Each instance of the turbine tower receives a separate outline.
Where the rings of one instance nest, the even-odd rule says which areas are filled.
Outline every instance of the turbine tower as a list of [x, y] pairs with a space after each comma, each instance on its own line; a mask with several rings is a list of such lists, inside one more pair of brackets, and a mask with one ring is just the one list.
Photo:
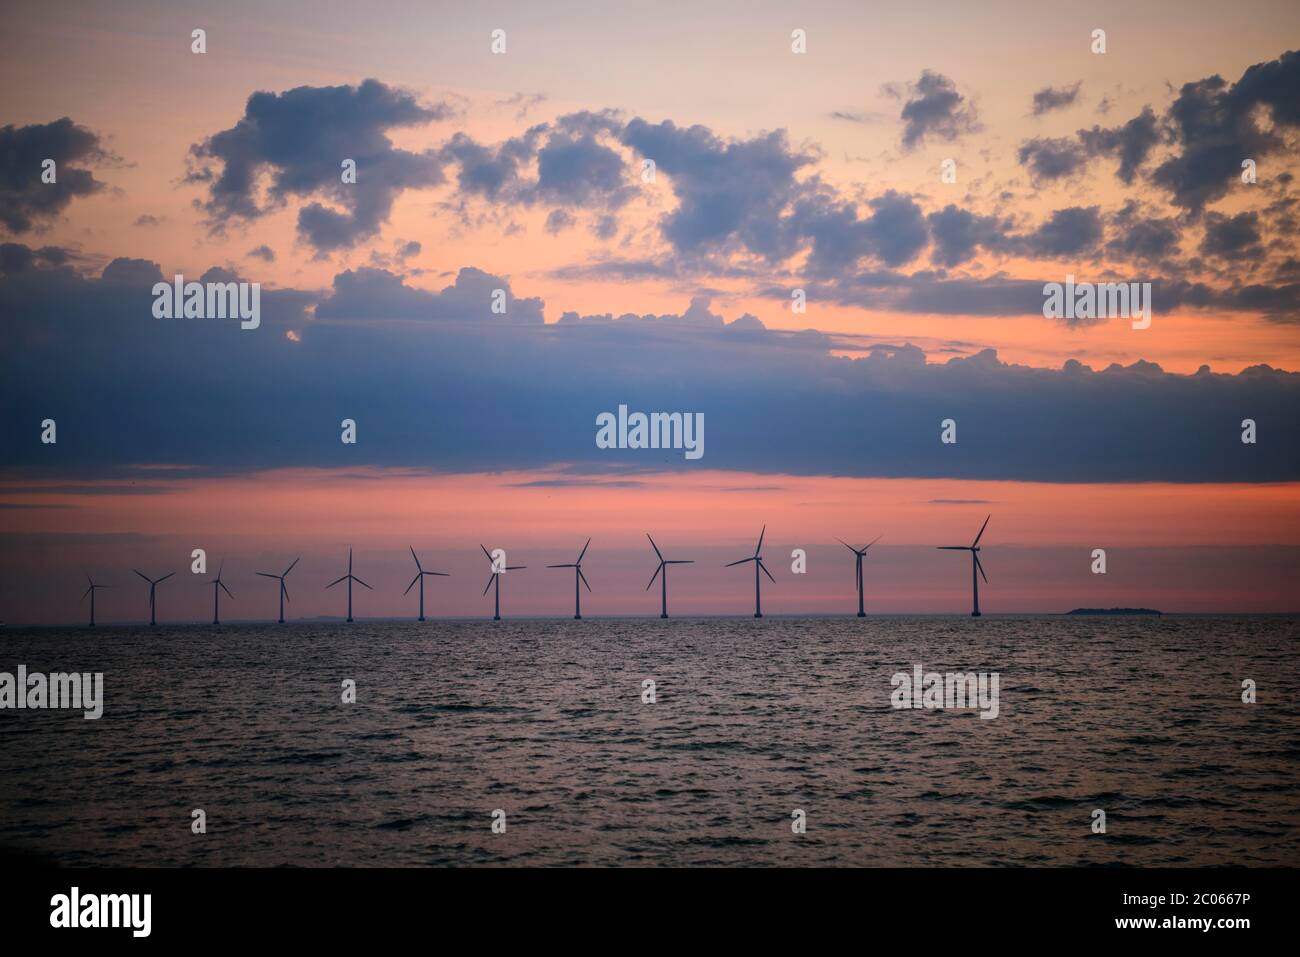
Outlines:
[[278, 623], [284, 624], [284, 605], [286, 600], [288, 600], [287, 589], [284, 580], [292, 569], [292, 568], [300, 561], [300, 557], [295, 559], [282, 575], [277, 575], [270, 573], [256, 572], [258, 576], [271, 578], [279, 580], [279, 616]]
[[327, 590], [344, 581], [347, 581], [348, 608], [346, 621], [350, 623], [353, 621], [352, 608], [352, 582], [356, 582], [369, 590], [373, 590], [369, 585], [352, 574], [353, 561], [352, 550], [350, 546], [349, 551], [348, 573], [326, 586]]
[[646, 591], [650, 589], [656, 577], [662, 572], [661, 589], [661, 619], [667, 619], [666, 592], [667, 565], [674, 564], [685, 564], [694, 563], [694, 560], [669, 560], [665, 559], [650, 535], [646, 534], [659, 560], [655, 572], [647, 586]]
[[84, 592], [81, 600], [84, 602], [87, 595], [90, 597], [90, 616], [89, 627], [95, 627], [95, 591], [101, 588], [105, 588], [109, 586], [95, 584], [88, 574], [86, 574], [88, 585], [86, 592]]
[[765, 575], [775, 584], [775, 580], [768, 571], [763, 563], [761, 555], [761, 547], [765, 531], [764, 525], [753, 556], [728, 564], [724, 567], [731, 567], [750, 562], [755, 562], [755, 593], [756, 605], [755, 618], [761, 618], [761, 581], [759, 575], [760, 570]]
[[575, 572], [575, 620], [581, 620], [580, 605], [580, 596], [579, 583], [587, 586], [589, 593], [591, 589], [582, 572], [581, 562], [591, 540], [589, 537], [575, 563], [548, 565], [547, 568], [573, 568]]
[[490, 578], [483, 592], [485, 596], [488, 590], [495, 585], [494, 606], [494, 613], [493, 620], [500, 620], [499, 584], [500, 580], [500, 574], [508, 570], [518, 570], [526, 568], [526, 566], [505, 566], [502, 570], [497, 569], [491, 555], [481, 543], [481, 548], [491, 564]]
[[407, 594], [415, 584], [419, 582], [419, 614], [418, 621], [425, 622], [424, 605], [424, 578], [428, 576], [449, 577], [448, 573], [442, 573], [424, 570], [412, 547], [409, 547], [417, 568], [417, 574], [403, 594]]
[[869, 548], [879, 540], [880, 535], [873, 541], [859, 549], [852, 546], [842, 540], [837, 539], [855, 554], [855, 574], [858, 602], [857, 617], [865, 617], [864, 600], [863, 560]]
[[149, 599], [150, 621], [150, 626], [156, 626], [156, 586], [174, 575], [175, 573], [170, 573], [156, 580], [150, 579], [141, 572], [137, 570], [133, 569], [134, 573], [149, 583]]
[[971, 546], [938, 546], [937, 548], [945, 550], [966, 550], [971, 552], [972, 560], [973, 609], [971, 617], [981, 617], [978, 601], [978, 581], [976, 573], [989, 583], [979, 558], [979, 541], [991, 517], [990, 513]]
[[213, 625], [219, 625], [219, 591], [224, 590], [229, 597], [233, 598], [233, 595], [222, 580], [221, 575], [224, 568], [224, 559], [219, 567], [218, 574], [216, 578], [207, 583], [213, 586], [214, 592], [214, 616]]

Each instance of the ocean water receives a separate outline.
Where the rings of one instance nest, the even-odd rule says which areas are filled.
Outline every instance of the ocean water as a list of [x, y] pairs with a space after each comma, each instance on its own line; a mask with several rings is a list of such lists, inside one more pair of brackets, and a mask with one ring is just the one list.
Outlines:
[[[0, 671], [102, 671], [106, 687], [103, 718], [87, 722], [79, 711], [0, 711], [0, 848], [28, 850], [69, 865], [725, 865], [1297, 865], [1300, 861], [1300, 624], [1294, 618], [956, 618], [617, 620], [248, 625], [0, 631]], [[997, 671], [1000, 716], [982, 721], [975, 711], [895, 710], [890, 677], [919, 663], [928, 671]], [[357, 704], [341, 704], [342, 680], [357, 682]], [[1256, 681], [1258, 703], [1242, 704], [1241, 681]], [[191, 834], [192, 809], [205, 811], [207, 834]], [[1106, 811], [1106, 834], [1090, 833], [1095, 808]], [[795, 809], [806, 812], [807, 833], [791, 833]], [[655, 681], [656, 702], [642, 703], [645, 679]], [[506, 832], [491, 830], [496, 809], [505, 810]]]

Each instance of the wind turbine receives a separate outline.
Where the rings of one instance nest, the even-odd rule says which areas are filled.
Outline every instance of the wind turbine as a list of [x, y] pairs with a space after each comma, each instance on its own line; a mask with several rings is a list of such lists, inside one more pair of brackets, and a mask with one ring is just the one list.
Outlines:
[[81, 598], [83, 602], [88, 594], [90, 598], [90, 616], [89, 627], [95, 627], [95, 591], [101, 588], [105, 588], [109, 586], [95, 584], [87, 573], [88, 588]]
[[449, 577], [448, 573], [425, 571], [412, 547], [409, 547], [417, 568], [417, 574], [403, 594], [407, 594], [415, 584], [419, 582], [419, 621], [425, 621], [424, 606], [424, 578], [428, 576]]
[[859, 549], [852, 546], [842, 540], [837, 539], [855, 554], [855, 573], [858, 602], [858, 608], [857, 617], [865, 617], [863, 602], [864, 600], [863, 560], [867, 551], [882, 536], [878, 536], [873, 541]]
[[216, 578], [207, 583], [213, 586], [214, 592], [214, 616], [213, 625], [219, 625], [219, 591], [224, 590], [229, 597], [233, 598], [233, 595], [221, 579], [221, 575], [224, 568], [224, 559], [219, 567], [218, 574]]
[[353, 621], [352, 610], [352, 581], [356, 582], [369, 590], [373, 590], [370, 586], [363, 581], [352, 574], [353, 560], [352, 549], [350, 546], [349, 551], [348, 573], [326, 586], [327, 590], [344, 581], [348, 582], [347, 590], [348, 598], [348, 608], [346, 621], [350, 623]]
[[175, 573], [170, 573], [156, 580], [150, 579], [141, 572], [133, 568], [133, 572], [150, 584], [149, 592], [150, 626], [156, 626], [156, 607], [155, 594], [156, 586], [174, 575]]
[[575, 563], [548, 565], [547, 568], [575, 568], [575, 620], [581, 620], [580, 607], [580, 598], [579, 581], [591, 591], [590, 586], [582, 572], [581, 562], [591, 540], [589, 537]]
[[649, 534], [646, 534], [659, 560], [656, 570], [647, 586], [647, 592], [652, 585], [655, 579], [662, 571], [661, 592], [661, 619], [669, 618], [666, 608], [666, 581], [667, 573], [666, 566], [672, 564], [683, 564], [694, 563], [694, 560], [666, 560]]
[[279, 592], [279, 623], [284, 625], [284, 604], [287, 599], [288, 601], [287, 588], [284, 580], [292, 569], [292, 568], [300, 561], [300, 557], [295, 559], [282, 575], [277, 575], [269, 573], [256, 572], [258, 576], [271, 578], [278, 580], [280, 585]]
[[755, 591], [756, 605], [755, 618], [762, 618], [760, 585], [761, 581], [759, 575], [760, 569], [775, 585], [775, 580], [768, 571], [762, 561], [761, 552], [761, 547], [765, 531], [764, 525], [753, 556], [728, 564], [724, 567], [731, 567], [750, 562], [755, 562]]
[[518, 570], [526, 568], [526, 566], [504, 566], [501, 570], [497, 569], [491, 555], [481, 543], [481, 548], [492, 564], [489, 581], [482, 594], [486, 595], [488, 590], [495, 584], [496, 588], [494, 598], [494, 620], [500, 620], [499, 588], [500, 574], [508, 570]]
[[976, 576], [976, 571], [988, 583], [987, 579], [978, 555], [980, 550], [978, 543], [991, 517], [990, 513], [971, 546], [938, 546], [937, 548], [947, 550], [966, 550], [971, 552], [972, 560], [972, 578], [974, 602], [972, 617], [981, 617], [978, 601], [978, 580]]

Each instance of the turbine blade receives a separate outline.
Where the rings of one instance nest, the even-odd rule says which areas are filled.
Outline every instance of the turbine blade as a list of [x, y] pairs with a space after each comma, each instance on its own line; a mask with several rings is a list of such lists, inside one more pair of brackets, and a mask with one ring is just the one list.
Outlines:
[[175, 572], [166, 575], [157, 580], [158, 581], [153, 584], [157, 584], [165, 581], [169, 578], [174, 576]]
[[352, 576], [353, 580], [365, 587], [369, 590], [373, 590], [369, 585], [360, 579]]
[[326, 586], [327, 589], [331, 588], [340, 583], [346, 580], [349, 576], [345, 575]]
[[490, 574], [487, 584], [484, 589], [482, 594], [486, 595], [488, 591], [492, 586], [493, 582], [496, 577], [496, 574]]
[[283, 581], [281, 581], [281, 590], [286, 601], [289, 601], [289, 595], [286, 587]]
[[758, 541], [755, 552], [755, 556], [758, 556], [761, 551], [762, 542], [765, 535], [765, 524], [761, 531], [759, 540]]
[[696, 560], [667, 560], [664, 564], [683, 564], [694, 563]]
[[422, 573], [426, 575], [431, 575], [441, 577], [450, 577], [449, 573], [429, 572]]
[[863, 547], [862, 552], [866, 551], [883, 537], [883, 532], [882, 535], [879, 535], [869, 543]]
[[580, 567], [574, 566], [577, 567], [577, 573], [582, 582], [587, 588], [590, 593], [592, 591], [591, 587], [587, 581]]
[[991, 512], [980, 530], [972, 544], [972, 548], [978, 545], [980, 539], [991, 517]]
[[152, 585], [152, 581], [140, 571], [133, 569], [131, 570], [144, 580]]
[[589, 538], [583, 548], [579, 556], [578, 555], [577, 563], [580, 564], [591, 542], [591, 538]]
[[653, 584], [663, 567], [665, 563], [661, 560], [660, 564], [656, 568], [655, 572], [646, 587], [647, 592]]
[[266, 577], [276, 579], [280, 578], [281, 576], [269, 573], [256, 572], [255, 574], [262, 577]]
[[723, 567], [731, 567], [742, 564], [757, 560], [756, 556], [751, 557], [727, 564]]
[[287, 576], [292, 570], [300, 560], [300, 556], [293, 561], [283, 574], [283, 576]]
[[229, 597], [234, 598], [233, 594], [223, 582], [217, 581], [221, 589], [226, 592]]
[[93, 590], [93, 586], [87, 588], [87, 589], [83, 594], [80, 601], [84, 602], [86, 596], [90, 594]]
[[405, 591], [403, 593], [404, 597], [411, 589], [420, 579], [421, 575], [417, 574], [412, 580]]
[[351, 546], [349, 548], [349, 564], [348, 562], [349, 576], [352, 570], [353, 564], [353, 550]]
[[967, 546], [936, 546], [937, 549], [944, 550], [966, 550], [968, 551], [972, 549]]
[[419, 560], [414, 551], [412, 546], [408, 546], [410, 550], [418, 570], [422, 570]]
[[836, 538], [836, 540], [845, 545], [845, 547], [852, 551], [856, 554], [858, 551], [857, 549], [840, 539]]
[[568, 564], [547, 565], [546, 568], [562, 568], [577, 567], [576, 564], [572, 563]]
[[973, 552], [976, 567], [979, 571], [981, 576], [987, 585], [988, 580], [981, 563], [978, 554]]
[[654, 542], [652, 537], [647, 533], [647, 537], [660, 560], [663, 561], [663, 557], [659, 550], [657, 546]]
[[505, 570], [517, 570], [526, 569], [528, 566], [505, 566]]
[[480, 546], [486, 558], [488, 558], [489, 562], [492, 562], [492, 556], [484, 546], [481, 543]]
[[775, 584], [775, 580], [767, 569], [765, 565], [759, 560], [758, 566], [769, 579]]

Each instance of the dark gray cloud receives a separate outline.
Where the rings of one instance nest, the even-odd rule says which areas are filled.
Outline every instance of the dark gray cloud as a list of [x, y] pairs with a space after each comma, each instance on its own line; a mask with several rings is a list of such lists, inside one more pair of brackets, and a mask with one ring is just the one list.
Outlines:
[[[1183, 85], [1164, 119], [1175, 150], [1153, 171], [1152, 181], [1168, 191], [1171, 203], [1198, 215], [1205, 207], [1223, 197], [1240, 178], [1243, 159], [1257, 160], [1288, 150], [1282, 133], [1300, 128], [1300, 52], [1290, 51], [1275, 60], [1251, 65], [1234, 85], [1217, 75]], [[1261, 122], [1262, 116], [1272, 122], [1269, 126]]]
[[980, 126], [974, 104], [957, 92], [955, 83], [945, 75], [925, 69], [917, 82], [908, 85], [907, 96], [900, 115], [904, 124], [902, 146], [909, 151], [930, 137], [950, 141], [964, 134], [978, 131]]
[[[386, 133], [391, 129], [425, 124], [454, 114], [445, 103], [426, 107], [411, 94], [370, 78], [357, 86], [298, 87], [282, 93], [258, 92], [248, 98], [243, 116], [234, 126], [192, 146], [189, 181], [207, 185], [207, 199], [200, 204], [217, 230], [236, 220], [253, 220], [286, 204], [289, 199], [312, 199], [298, 211], [298, 231], [320, 253], [350, 247], [376, 234], [387, 221], [396, 196], [405, 189], [435, 186], [444, 179], [437, 151], [415, 153], [394, 148]], [[260, 175], [270, 173], [266, 206], [258, 206], [257, 187]], [[349, 158], [356, 163], [356, 183], [342, 183], [342, 163]]]
[[1029, 139], [1021, 143], [1017, 153], [1019, 162], [1028, 168], [1035, 181], [1050, 181], [1077, 174], [1087, 166], [1090, 158], [1077, 141], [1067, 138], [1040, 138]]
[[[563, 464], [573, 478], [607, 474], [612, 468], [675, 469], [689, 467], [679, 453], [640, 454], [595, 448], [595, 415], [617, 407], [704, 412], [708, 423], [705, 467], [775, 473], [944, 477], [1057, 481], [1292, 481], [1300, 479], [1300, 375], [1259, 367], [1237, 374], [1168, 374], [1149, 362], [1095, 371], [1072, 361], [1057, 371], [1002, 363], [993, 352], [931, 364], [920, 350], [906, 344], [850, 359], [833, 355], [834, 340], [817, 333], [790, 333], [722, 320], [703, 298], [677, 318], [576, 319], [552, 325], [375, 320], [378, 315], [429, 318], [431, 308], [455, 319], [462, 285], [479, 290], [486, 274], [465, 269], [450, 290], [406, 296], [400, 277], [381, 290], [368, 275], [325, 294], [280, 290], [281, 299], [264, 297], [263, 327], [248, 333], [232, 323], [152, 319], [148, 284], [87, 278], [64, 266], [32, 268], [0, 279], [0, 312], [7, 317], [7, 347], [23, 357], [0, 381], [0, 436], [9, 466], [99, 478], [140, 462], [185, 463], [225, 473], [282, 465], [337, 467], [372, 465], [479, 471]], [[350, 321], [305, 318], [302, 301], [323, 298]], [[60, 423], [58, 446], [43, 446], [34, 424], [51, 415]], [[950, 416], [960, 423], [957, 447], [939, 443], [939, 423]], [[1238, 436], [1244, 416], [1259, 422], [1261, 443], [1245, 447]], [[358, 420], [360, 442], [350, 447], [337, 441], [343, 417]], [[917, 292], [932, 295], [944, 285], [905, 278]], [[150, 374], [122, 377], [123, 361]]]
[[1258, 212], [1250, 211], [1231, 216], [1210, 212], [1205, 216], [1205, 232], [1199, 248], [1203, 254], [1230, 260], [1257, 259], [1263, 256], [1264, 251], [1261, 244], [1260, 219]]
[[1131, 184], [1140, 168], [1160, 138], [1155, 116], [1150, 107], [1144, 107], [1141, 113], [1120, 126], [1109, 128], [1094, 126], [1091, 130], [1078, 130], [1079, 141], [1089, 157], [1108, 155], [1119, 159], [1117, 175], [1125, 184]]
[[1066, 108], [1072, 105], [1077, 101], [1082, 84], [1080, 80], [1071, 86], [1059, 87], [1046, 87], [1034, 93], [1032, 99], [1032, 112], [1036, 117], [1052, 111]]
[[[346, 271], [335, 276], [332, 292], [319, 303], [314, 313], [318, 319], [380, 320], [391, 319], [462, 321], [481, 323], [504, 322], [528, 324], [542, 322], [544, 303], [540, 298], [515, 298], [508, 280], [472, 267], [460, 269], [454, 283], [435, 293], [405, 285], [402, 277], [387, 270], [367, 267]], [[494, 292], [504, 290], [505, 313], [493, 313]]]
[[1105, 245], [1106, 252], [1116, 258], [1124, 258], [1150, 262], [1165, 260], [1179, 255], [1182, 227], [1176, 219], [1148, 214], [1137, 201], [1130, 200], [1110, 218], [1112, 233]]
[[979, 248], [996, 249], [1003, 245], [1005, 239], [1010, 235], [1011, 223], [994, 216], [978, 215], [949, 203], [942, 210], [928, 214], [927, 219], [933, 243], [931, 258], [936, 264], [947, 267], [957, 266], [973, 258]]
[[1099, 206], [1085, 207], [1069, 207], [1053, 211], [1047, 220], [1021, 240], [1020, 247], [1030, 255], [1047, 258], [1077, 255], [1095, 250], [1103, 237], [1103, 225]]
[[276, 259], [276, 255], [273, 249], [266, 244], [262, 244], [250, 250], [248, 256], [256, 258], [268, 263], [273, 263]]
[[[21, 234], [55, 218], [76, 198], [91, 195], [105, 188], [86, 167], [116, 159], [103, 146], [97, 134], [64, 117], [49, 123], [22, 126], [6, 125], [0, 129], [0, 224], [13, 233]], [[55, 161], [55, 183], [42, 182], [42, 164], [47, 158]]]
[[776, 131], [745, 140], [723, 141], [703, 126], [679, 127], [667, 120], [654, 125], [636, 117], [618, 133], [620, 140], [641, 156], [655, 160], [656, 167], [669, 175], [678, 207], [664, 217], [661, 226], [664, 237], [681, 254], [724, 250], [735, 247], [773, 261], [787, 258], [798, 250], [798, 239], [784, 214], [801, 190], [795, 178], [797, 171], [815, 161], [815, 154], [791, 148], [784, 131]]
[[1078, 130], [1075, 137], [1033, 138], [1023, 141], [1018, 150], [1018, 161], [1028, 168], [1036, 181], [1050, 181], [1082, 173], [1094, 158], [1111, 155], [1119, 160], [1117, 174], [1124, 183], [1132, 183], [1139, 169], [1159, 140], [1156, 117], [1148, 106], [1136, 117], [1117, 127], [1105, 128], [1099, 126]]

